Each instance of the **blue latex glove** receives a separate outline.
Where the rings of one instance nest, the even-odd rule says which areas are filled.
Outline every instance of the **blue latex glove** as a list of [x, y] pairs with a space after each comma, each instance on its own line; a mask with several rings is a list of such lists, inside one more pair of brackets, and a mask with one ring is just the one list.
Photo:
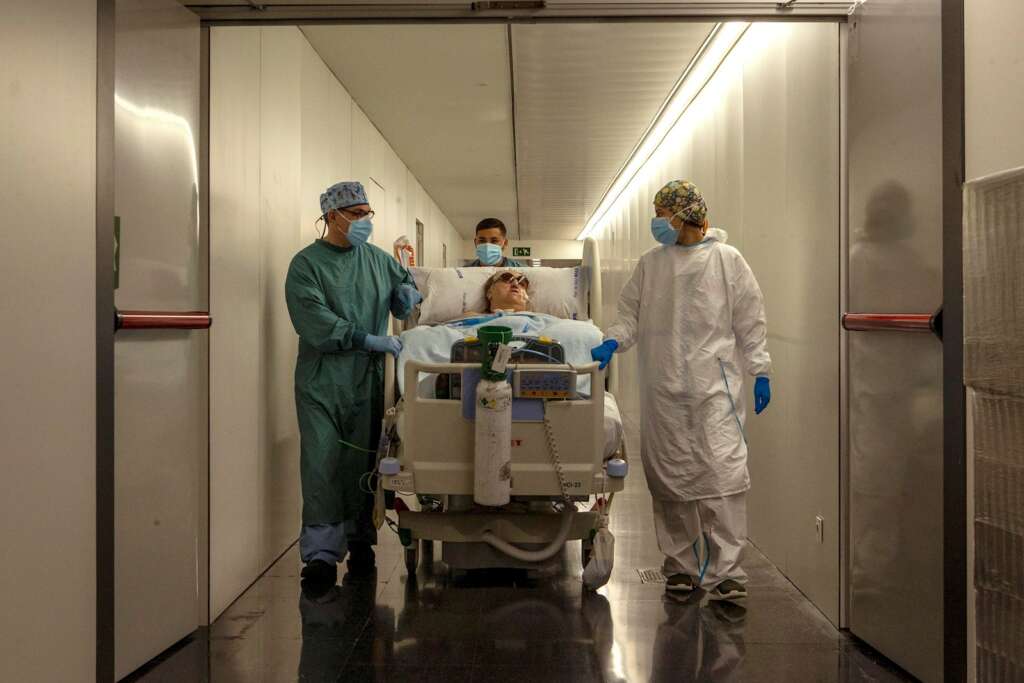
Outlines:
[[424, 299], [413, 284], [403, 283], [392, 292], [390, 304], [391, 313], [397, 318], [404, 321], [412, 312], [417, 304], [418, 304]]
[[402, 342], [398, 337], [390, 336], [386, 336], [366, 335], [364, 342], [364, 348], [369, 351], [381, 353], [389, 353], [397, 358], [402, 349]]
[[619, 346], [619, 343], [613, 339], [604, 340], [601, 345], [594, 347], [591, 351], [592, 360], [600, 362], [599, 369], [605, 369], [612, 359], [612, 356]]
[[754, 389], [755, 413], [760, 415], [764, 409], [769, 405], [771, 398], [770, 382], [768, 377], [762, 376], [756, 378]]

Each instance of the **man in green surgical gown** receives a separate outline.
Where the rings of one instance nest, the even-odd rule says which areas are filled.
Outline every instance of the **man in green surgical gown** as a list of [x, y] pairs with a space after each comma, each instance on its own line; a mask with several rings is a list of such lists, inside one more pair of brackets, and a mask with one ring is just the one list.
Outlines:
[[375, 565], [376, 530], [372, 521], [373, 496], [367, 493], [366, 475], [373, 468], [383, 413], [384, 353], [398, 354], [402, 348], [398, 337], [386, 336], [390, 313], [403, 320], [421, 299], [408, 272], [392, 257], [367, 241], [372, 231], [372, 212], [361, 183], [344, 181], [328, 188], [319, 198], [326, 228], [324, 236], [299, 252], [290, 263], [285, 288], [288, 311], [300, 341], [295, 376], [295, 395], [301, 442], [302, 527], [300, 541], [304, 580], [316, 585], [335, 585], [338, 565], [349, 553], [349, 573], [370, 573]]

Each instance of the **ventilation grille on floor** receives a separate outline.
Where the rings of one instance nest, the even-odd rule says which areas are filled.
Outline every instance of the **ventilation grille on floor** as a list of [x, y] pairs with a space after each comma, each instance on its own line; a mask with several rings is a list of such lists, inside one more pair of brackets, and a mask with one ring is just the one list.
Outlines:
[[665, 577], [659, 569], [636, 569], [642, 583], [646, 584], [653, 583], [665, 583], [666, 581]]

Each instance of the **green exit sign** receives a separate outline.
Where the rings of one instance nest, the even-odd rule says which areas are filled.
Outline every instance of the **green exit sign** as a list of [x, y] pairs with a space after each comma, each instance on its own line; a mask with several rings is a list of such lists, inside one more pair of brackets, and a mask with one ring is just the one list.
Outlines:
[[512, 251], [514, 257], [531, 257], [531, 247], [513, 247]]

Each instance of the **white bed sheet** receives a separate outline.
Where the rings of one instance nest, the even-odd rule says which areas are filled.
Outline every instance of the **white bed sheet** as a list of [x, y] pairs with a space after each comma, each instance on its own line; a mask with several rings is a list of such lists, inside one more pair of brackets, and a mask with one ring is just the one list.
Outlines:
[[604, 424], [605, 440], [604, 459], [607, 460], [613, 457], [619, 449], [623, 441], [624, 431], [622, 419], [615, 397], [611, 393], [606, 391], [604, 395]]
[[[599, 328], [587, 321], [561, 319], [551, 315], [531, 313], [517, 313], [480, 316], [462, 319], [435, 326], [419, 326], [402, 334], [403, 349], [398, 362], [398, 377], [400, 390], [404, 395], [404, 367], [408, 360], [431, 363], [446, 363], [450, 361], [451, 348], [459, 339], [478, 336], [477, 330], [484, 325], [503, 326], [510, 328], [514, 335], [529, 337], [547, 337], [559, 342], [564, 349], [566, 359], [570, 364], [579, 366], [591, 363], [590, 350], [601, 343], [603, 336]], [[582, 377], [577, 388], [583, 394], [589, 394], [589, 377]]]

